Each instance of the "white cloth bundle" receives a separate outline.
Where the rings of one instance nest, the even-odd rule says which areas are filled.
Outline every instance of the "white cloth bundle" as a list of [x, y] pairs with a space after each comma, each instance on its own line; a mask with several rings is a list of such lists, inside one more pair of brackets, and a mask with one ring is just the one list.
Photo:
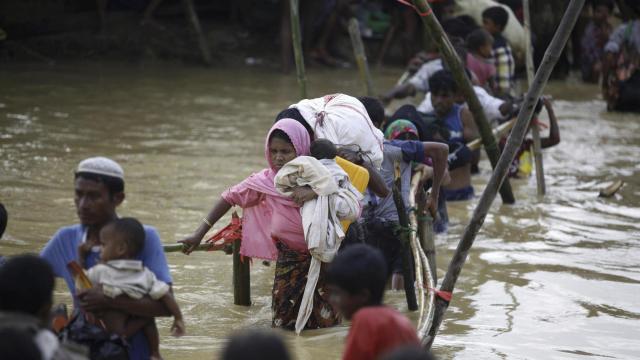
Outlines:
[[274, 179], [276, 189], [284, 195], [290, 195], [294, 187], [309, 185], [318, 196], [316, 199], [305, 202], [301, 209], [301, 215], [305, 239], [312, 258], [306, 284], [295, 327], [298, 334], [302, 331], [312, 312], [313, 306], [313, 296], [319, 278], [321, 263], [332, 261], [336, 254], [344, 237], [344, 233], [339, 220], [354, 220], [359, 217], [361, 208], [360, 203], [362, 196], [360, 192], [352, 186], [347, 175], [334, 160], [325, 159], [321, 160], [306, 156], [300, 156], [281, 167]]
[[296, 104], [291, 105], [290, 108], [296, 108], [315, 132], [315, 137], [329, 140], [336, 145], [360, 150], [364, 153], [364, 157], [369, 160], [377, 169], [381, 166], [383, 155], [383, 146], [384, 136], [382, 132], [373, 125], [365, 107], [357, 98], [343, 94], [333, 94], [319, 98], [302, 100]]

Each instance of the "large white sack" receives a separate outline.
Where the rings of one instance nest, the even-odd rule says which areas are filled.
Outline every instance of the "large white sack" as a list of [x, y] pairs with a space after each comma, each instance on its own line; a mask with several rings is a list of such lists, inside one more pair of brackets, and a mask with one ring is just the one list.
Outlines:
[[369, 159], [377, 169], [381, 166], [383, 155], [383, 133], [373, 125], [364, 106], [357, 98], [343, 94], [334, 94], [312, 99], [306, 99], [290, 106], [299, 110], [302, 115], [314, 131], [316, 138], [323, 138], [331, 141], [338, 146], [357, 147], [363, 152], [365, 159]]

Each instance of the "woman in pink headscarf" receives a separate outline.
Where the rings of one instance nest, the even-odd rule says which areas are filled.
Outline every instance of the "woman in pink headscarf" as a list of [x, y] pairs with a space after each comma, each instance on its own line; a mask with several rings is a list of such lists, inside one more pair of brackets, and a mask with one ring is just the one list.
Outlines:
[[[240, 183], [225, 191], [203, 222], [193, 234], [180, 242], [186, 245], [184, 251], [187, 255], [196, 248], [213, 225], [235, 204], [243, 209], [243, 221], [241, 255], [271, 260], [277, 260], [272, 298], [273, 319], [272, 326], [294, 329], [306, 282], [306, 277], [311, 259], [304, 237], [300, 207], [306, 201], [313, 199], [317, 196], [309, 187], [297, 187], [291, 197], [286, 197], [277, 192], [274, 185], [275, 174], [284, 165], [298, 156], [309, 155], [310, 139], [306, 128], [294, 119], [282, 119], [272, 126], [265, 143], [265, 154], [269, 167], [250, 176]], [[329, 295], [326, 289], [322, 270], [313, 300], [314, 308], [305, 328], [310, 329], [329, 327], [339, 323], [340, 319], [329, 303]]]

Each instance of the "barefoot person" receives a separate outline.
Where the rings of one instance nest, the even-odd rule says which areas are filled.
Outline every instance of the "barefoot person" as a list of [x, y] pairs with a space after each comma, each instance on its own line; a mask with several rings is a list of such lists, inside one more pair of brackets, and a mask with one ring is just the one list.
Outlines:
[[[51, 265], [55, 276], [64, 278], [71, 294], [76, 294], [74, 280], [67, 268], [67, 264], [72, 261], [78, 261], [78, 249], [81, 244], [88, 244], [91, 250], [87, 256], [84, 267], [89, 269], [98, 263], [101, 248], [99, 234], [104, 226], [118, 217], [115, 209], [125, 200], [123, 168], [113, 160], [102, 157], [94, 157], [83, 160], [76, 169], [74, 182], [75, 194], [75, 204], [80, 223], [59, 229], [41, 252], [41, 256]], [[109, 299], [99, 288], [77, 293], [73, 304], [88, 312], [98, 312], [110, 310], [116, 310], [143, 317], [170, 316], [170, 312], [163, 303], [145, 296], [140, 299], [133, 299], [124, 295]], [[171, 285], [172, 280], [157, 231], [153, 227], [145, 226], [145, 247], [136, 257], [143, 265], [151, 270], [159, 280]], [[150, 355], [148, 344], [143, 332], [139, 331], [130, 339], [128, 350], [130, 359], [148, 359]]]
[[[207, 232], [232, 206], [237, 205], [243, 208], [243, 226], [242, 243], [240, 253], [244, 256], [273, 260], [277, 259], [272, 297], [272, 307], [273, 311], [272, 326], [290, 329], [294, 329], [306, 283], [306, 278], [311, 262], [311, 256], [308, 250], [303, 229], [300, 208], [306, 201], [317, 198], [317, 194], [308, 186], [294, 188], [290, 197], [282, 195], [275, 189], [274, 180], [276, 174], [285, 164], [299, 156], [309, 156], [310, 138], [304, 126], [296, 120], [285, 118], [275, 123], [267, 136], [265, 146], [265, 156], [269, 167], [250, 176], [240, 183], [226, 190], [200, 225], [192, 235], [180, 241], [185, 245], [184, 252], [189, 254], [198, 246]], [[313, 311], [305, 325], [307, 329], [330, 327], [338, 324], [340, 319], [329, 302], [324, 279], [324, 271], [321, 271], [313, 297]]]

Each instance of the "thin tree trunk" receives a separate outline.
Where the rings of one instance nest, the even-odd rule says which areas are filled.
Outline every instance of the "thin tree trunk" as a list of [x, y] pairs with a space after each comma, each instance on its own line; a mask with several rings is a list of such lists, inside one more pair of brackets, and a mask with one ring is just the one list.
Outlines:
[[393, 198], [397, 209], [400, 228], [399, 237], [402, 247], [403, 275], [403, 280], [407, 303], [409, 311], [416, 311], [418, 306], [415, 292], [413, 266], [413, 257], [412, 257], [410, 241], [408, 232], [410, 227], [407, 213], [404, 202], [402, 198], [400, 164], [395, 164], [396, 172], [394, 184], [392, 188]]
[[[500, 185], [505, 178], [516, 153], [524, 138], [537, 101], [543, 90], [555, 65], [558, 60], [584, 5], [585, 0], [571, 0], [558, 29], [545, 54], [543, 60], [532, 84], [526, 96], [513, 129], [497, 165], [484, 191], [468, 225], [458, 245], [442, 283], [440, 291], [453, 293], [456, 282], [475, 239], [484, 221]], [[428, 336], [424, 342], [426, 347], [430, 349], [449, 303], [438, 296], [436, 303], [436, 308], [432, 326]]]
[[[533, 139], [533, 143], [535, 163], [537, 187], [537, 192], [538, 196], [544, 196], [546, 192], [546, 186], [544, 174], [543, 159], [541, 149], [540, 131], [538, 125], [535, 123], [531, 125]], [[533, 59], [533, 51], [531, 41], [531, 24], [530, 15], [529, 0], [523, 0], [524, 18], [525, 43], [526, 49], [525, 53], [528, 84], [531, 86], [535, 75]]]
[[299, 11], [299, 7], [298, 0], [289, 0], [289, 4], [291, 21], [291, 28], [292, 40], [294, 51], [294, 55], [296, 66], [297, 78], [300, 90], [301, 99], [307, 99], [306, 78], [302, 46], [302, 41], [300, 28]]
[[211, 55], [208, 44], [204, 35], [192, 0], [183, 0], [188, 19], [191, 25], [196, 36], [197, 41], [201, 51], [204, 63], [208, 66], [212, 64], [212, 60]]
[[365, 87], [366, 93], [369, 96], [375, 96], [372, 78], [370, 72], [367, 61], [367, 58], [360, 31], [358, 22], [356, 18], [351, 18], [348, 27], [355, 58], [361, 79]]

